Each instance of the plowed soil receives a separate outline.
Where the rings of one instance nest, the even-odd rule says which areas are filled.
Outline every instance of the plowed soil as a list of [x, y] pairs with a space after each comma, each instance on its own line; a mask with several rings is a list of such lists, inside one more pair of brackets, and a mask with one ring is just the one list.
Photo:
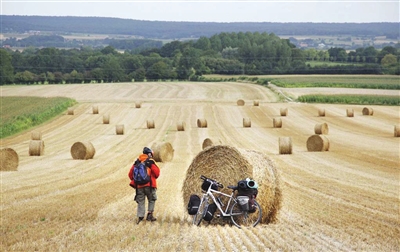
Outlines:
[[[1, 148], [13, 148], [19, 155], [18, 171], [1, 172], [1, 251], [252, 251], [399, 251], [400, 220], [400, 138], [394, 136], [394, 125], [400, 123], [399, 106], [373, 106], [374, 116], [362, 116], [362, 105], [308, 104], [278, 102], [278, 95], [269, 89], [258, 85], [235, 83], [184, 83], [158, 82], [154, 83], [14, 86], [1, 87], [2, 96], [68, 96], [80, 102], [74, 108], [74, 115], [64, 114], [34, 129], [42, 132], [45, 149], [44, 156], [29, 156], [28, 150], [32, 130], [1, 140]], [[222, 144], [263, 152], [275, 162], [282, 181], [283, 204], [276, 223], [261, 224], [253, 228], [240, 229], [226, 225], [209, 225], [193, 226], [185, 208], [186, 202], [181, 193], [186, 171], [193, 159], [201, 151], [204, 138], [218, 139]], [[155, 223], [144, 222], [136, 224], [137, 203], [133, 200], [135, 191], [129, 187], [128, 171], [143, 147], [159, 141], [170, 142], [174, 149], [174, 159], [169, 162], [160, 162], [161, 174], [158, 180], [158, 197], [155, 215], [158, 219]], [[308, 152], [306, 146], [307, 139], [314, 134], [314, 125], [326, 122], [329, 127], [329, 152]], [[87, 160], [74, 160], [70, 153], [71, 146], [77, 141], [91, 141], [96, 151], [94, 158]], [[291, 137], [293, 149], [292, 155], [279, 155], [278, 139], [283, 136]], [[198, 118], [206, 118], [208, 128], [198, 128], [196, 123]], [[116, 135], [116, 124], [125, 124], [125, 135]], [[273, 128], [273, 120], [276, 116], [282, 118], [282, 128]], [[243, 118], [251, 118], [251, 128], [242, 127]], [[155, 129], [147, 129], [145, 122], [150, 119], [155, 121]], [[177, 131], [177, 124], [185, 121], [186, 131]], [[110, 124], [103, 124], [103, 114], [110, 114]], [[325, 108], [326, 117], [318, 117], [318, 108]], [[354, 109], [354, 117], [346, 117], [346, 109]], [[281, 117], [280, 108], [288, 108], [288, 115]], [[236, 106], [237, 99], [245, 99], [245, 106]], [[99, 114], [92, 114], [92, 105], [98, 105]], [[141, 108], [134, 108], [137, 101], [143, 101]], [[260, 106], [253, 106], [253, 100], [260, 100]]]

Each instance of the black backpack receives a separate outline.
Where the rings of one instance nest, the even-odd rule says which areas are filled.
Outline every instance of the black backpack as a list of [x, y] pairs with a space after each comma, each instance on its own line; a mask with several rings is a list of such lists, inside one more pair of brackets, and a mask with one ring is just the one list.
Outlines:
[[213, 203], [209, 205], [207, 209], [206, 214], [206, 215], [202, 218], [206, 221], [210, 222], [213, 218], [214, 214], [217, 209], [217, 205], [214, 203]]
[[190, 215], [195, 215], [198, 211], [198, 210], [200, 203], [201, 200], [199, 196], [194, 194], [193, 193], [190, 197], [189, 202], [187, 208], [189, 216]]

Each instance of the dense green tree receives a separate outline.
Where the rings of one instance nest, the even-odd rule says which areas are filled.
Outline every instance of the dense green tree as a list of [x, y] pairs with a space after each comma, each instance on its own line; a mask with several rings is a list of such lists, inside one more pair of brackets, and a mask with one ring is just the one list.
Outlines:
[[14, 78], [14, 69], [12, 65], [12, 58], [10, 54], [5, 50], [4, 49], [0, 49], [0, 85], [9, 84], [13, 82]]

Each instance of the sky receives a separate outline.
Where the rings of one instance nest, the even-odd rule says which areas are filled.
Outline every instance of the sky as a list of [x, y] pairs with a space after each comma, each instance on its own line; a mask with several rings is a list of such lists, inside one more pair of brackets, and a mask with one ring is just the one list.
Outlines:
[[27, 15], [50, 16], [75, 16], [110, 17], [139, 20], [162, 21], [220, 22], [301, 22], [348, 23], [353, 22], [357, 23], [380, 22], [399, 22], [400, 0], [338, 0], [334, 1], [328, 0], [293, 0], [289, 1], [283, 0], [238, 0], [234, 1], [224, 0], [182, 0], [178, 1], [172, 0], [145, 1], [131, 0], [117, 0], [113, 1], [99, 0], [1, 0], [1, 7], [0, 11], [2, 15]]

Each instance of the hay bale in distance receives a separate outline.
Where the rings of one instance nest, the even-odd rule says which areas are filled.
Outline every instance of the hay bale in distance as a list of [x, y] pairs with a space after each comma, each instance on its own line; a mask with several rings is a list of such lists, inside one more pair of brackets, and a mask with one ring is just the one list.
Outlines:
[[206, 148], [214, 145], [212, 140], [210, 138], [206, 138], [207, 139], [204, 139], [202, 146], [203, 151], [205, 148]]
[[122, 124], [120, 125], [116, 125], [116, 134], [119, 135], [124, 135], [124, 125]]
[[186, 123], [184, 122], [180, 122], [182, 123], [178, 123], [177, 126], [177, 131], [185, 131], [186, 125]]
[[207, 120], [205, 119], [198, 119], [197, 122], [197, 126], [200, 128], [207, 128]]
[[364, 107], [362, 111], [363, 116], [364, 115], [368, 115], [372, 116], [373, 114], [373, 109], [372, 108]]
[[243, 127], [247, 128], [245, 127], [251, 127], [251, 119], [249, 118], [243, 118]]
[[325, 117], [325, 109], [321, 108], [319, 109], [318, 110], [318, 116], [323, 117]]
[[135, 108], [141, 108], [142, 102], [138, 101], [139, 102], [135, 102]]
[[147, 122], [147, 128], [150, 129], [155, 128], [155, 125], [154, 120], [147, 120], [146, 124]]
[[67, 115], [74, 115], [74, 109], [72, 108], [68, 108]]
[[352, 109], [346, 109], [347, 118], [348, 117], [354, 117], [354, 110]]
[[254, 100], [253, 103], [254, 106], [259, 106], [259, 101], [258, 100]]
[[280, 115], [283, 116], [287, 116], [288, 114], [288, 108], [280, 108]]
[[155, 144], [154, 142], [151, 148], [153, 150], [154, 154], [154, 160], [158, 162], [167, 162], [172, 160], [174, 155], [174, 150], [171, 144], [172, 143], [166, 142], [160, 143], [156, 142]]
[[85, 142], [75, 142], [71, 147], [70, 152], [72, 156], [73, 159], [84, 160], [91, 159], [94, 157], [95, 153], [95, 149], [91, 142], [87, 141], [83, 141]]
[[44, 155], [44, 147], [45, 149], [44, 141], [42, 140], [31, 140], [29, 146], [29, 156], [40, 156]]
[[110, 115], [109, 114], [105, 114], [104, 116], [103, 114], [103, 124], [109, 124], [110, 122]]
[[0, 150], [0, 171], [17, 171], [19, 163], [19, 157], [17, 153], [14, 149], [10, 148], [4, 148]]
[[394, 137], [400, 137], [400, 125], [394, 125]]
[[241, 99], [237, 100], [237, 105], [240, 106], [244, 106], [245, 105], [245, 101]]
[[276, 128], [281, 128], [282, 126], [282, 119], [280, 118], [273, 118], [273, 127]]
[[93, 115], [94, 114], [98, 114], [99, 112], [98, 106], [96, 105], [95, 104], [92, 108]]
[[[261, 223], [267, 223], [274, 222], [281, 207], [281, 199], [280, 178], [273, 161], [263, 154], [255, 151], [239, 149], [224, 145], [216, 145], [205, 149], [198, 154], [193, 160], [187, 171], [186, 176], [182, 187], [183, 197], [183, 201], [186, 205], [191, 194], [200, 194], [202, 181], [199, 177], [202, 175], [218, 181], [224, 185], [224, 189], [219, 190], [230, 195], [231, 190], [226, 188], [229, 185], [237, 185], [238, 181], [242, 180], [248, 177], [253, 179], [258, 183], [259, 187], [257, 201], [260, 205], [263, 213], [263, 217]], [[213, 222], [223, 224], [222, 220], [214, 219]]]
[[314, 128], [315, 135], [316, 134], [320, 134], [327, 135], [329, 132], [328, 124], [326, 123], [319, 123], [321, 124], [316, 124]]
[[291, 137], [279, 137], [279, 154], [292, 154], [292, 141]]
[[42, 140], [42, 133], [39, 131], [35, 131], [31, 132], [31, 140]]
[[307, 150], [313, 152], [324, 151], [328, 151], [330, 146], [329, 140], [326, 136], [322, 135], [313, 135], [309, 137], [306, 144], [307, 146]]

